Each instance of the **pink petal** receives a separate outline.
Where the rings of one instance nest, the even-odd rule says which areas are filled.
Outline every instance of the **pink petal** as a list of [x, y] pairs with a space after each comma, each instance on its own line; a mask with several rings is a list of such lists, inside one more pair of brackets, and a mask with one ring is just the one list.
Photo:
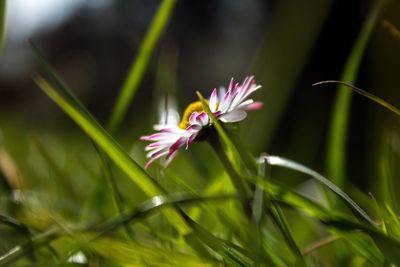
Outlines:
[[209, 121], [209, 120], [208, 116], [206, 112], [202, 112], [198, 115], [197, 120], [197, 121], [201, 126], [205, 126], [208, 125]]
[[195, 124], [197, 123], [196, 120], [199, 114], [199, 113], [195, 111], [190, 115], [189, 120], [190, 124]]
[[165, 164], [167, 167], [171, 162], [174, 158], [175, 158], [178, 153], [178, 150], [175, 151], [166, 159]]
[[148, 158], [155, 158], [153, 157], [157, 158], [162, 157], [159, 155], [164, 154], [166, 153], [164, 152], [169, 152], [166, 149], [166, 147], [161, 147], [157, 149], [148, 153], [146, 156]]
[[198, 124], [193, 124], [189, 126], [186, 128], [186, 131], [191, 132], [199, 132], [197, 131], [201, 130], [202, 126]]
[[145, 168], [145, 169], [149, 168], [154, 161], [163, 156], [167, 154], [168, 152], [169, 151], [165, 151], [165, 152], [160, 154], [153, 158], [152, 158], [146, 163]]
[[247, 110], [257, 110], [262, 108], [263, 107], [263, 103], [259, 101], [255, 102], [251, 104], [247, 105], [248, 106], [243, 109]]
[[228, 91], [233, 89], [233, 83], [234, 81], [233, 76], [230, 81], [230, 83], [228, 87]]
[[180, 137], [169, 149], [169, 153], [166, 158], [167, 159], [177, 150], [181, 147], [184, 142], [185, 144], [185, 139], [187, 138], [183, 137]]
[[145, 141], [149, 141], [154, 140], [160, 137], [161, 136], [163, 136], [159, 133], [156, 133], [158, 134], [154, 134], [149, 136], [142, 136], [141, 135], [140, 140]]

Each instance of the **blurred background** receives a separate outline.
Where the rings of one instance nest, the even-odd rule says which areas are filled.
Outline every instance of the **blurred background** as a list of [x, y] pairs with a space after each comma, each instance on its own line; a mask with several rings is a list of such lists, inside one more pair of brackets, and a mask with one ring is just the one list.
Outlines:
[[[214, 87], [227, 86], [231, 77], [240, 81], [252, 73], [263, 87], [257, 96], [265, 102], [263, 111], [252, 113], [241, 128], [242, 140], [256, 155], [263, 151], [291, 158], [324, 173], [327, 133], [336, 90], [334, 85], [311, 87], [314, 82], [339, 78], [354, 43], [374, 1], [356, 0], [332, 0], [280, 1], [248, 0], [194, 1], [178, 0], [168, 26], [156, 48], [132, 105], [120, 131], [115, 134], [127, 148], [138, 142], [138, 137], [151, 132], [151, 125], [157, 121], [157, 102], [168, 94], [176, 96], [181, 113], [189, 102], [196, 101], [196, 89], [207, 96]], [[58, 141], [75, 147], [78, 154], [80, 144], [76, 144], [75, 137], [83, 138], [80, 129], [39, 90], [32, 80], [32, 75], [41, 72], [27, 41], [32, 40], [56, 70], [99, 121], [104, 125], [107, 121], [125, 76], [160, 2], [155, 0], [29, 0], [11, 0], [7, 2], [6, 21], [6, 37], [0, 63], [0, 125], [2, 141], [16, 158], [29, 157], [26, 146], [32, 135], [39, 136], [50, 151], [57, 150]], [[397, 117], [359, 95], [353, 97], [347, 146], [348, 156], [348, 178], [362, 189], [373, 189], [374, 181], [379, 169], [377, 162], [380, 146], [389, 139], [400, 155], [399, 126]], [[400, 38], [394, 27], [400, 28], [400, 1], [391, 1], [385, 7], [373, 32], [362, 60], [356, 85], [381, 97], [396, 106], [400, 106], [399, 80], [400, 60]]]

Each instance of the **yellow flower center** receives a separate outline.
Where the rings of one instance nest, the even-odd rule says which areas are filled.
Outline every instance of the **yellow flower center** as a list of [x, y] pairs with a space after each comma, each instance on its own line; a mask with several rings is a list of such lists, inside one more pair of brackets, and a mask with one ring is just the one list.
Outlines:
[[189, 126], [190, 126], [189, 118], [193, 112], [197, 112], [200, 113], [204, 111], [202, 104], [200, 101], [196, 101], [188, 105], [188, 106], [184, 112], [182, 119], [179, 125], [179, 128], [184, 129], [185, 129]]

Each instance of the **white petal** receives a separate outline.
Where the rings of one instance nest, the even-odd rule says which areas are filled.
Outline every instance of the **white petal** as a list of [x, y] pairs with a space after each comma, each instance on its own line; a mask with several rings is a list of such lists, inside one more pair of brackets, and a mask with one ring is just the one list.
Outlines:
[[215, 112], [217, 108], [217, 104], [218, 100], [217, 97], [217, 93], [216, 88], [215, 88], [212, 93], [210, 97], [209, 103], [209, 107], [211, 111], [211, 112]]
[[228, 109], [231, 104], [231, 90], [229, 90], [224, 96], [220, 103], [218, 110], [219, 110], [223, 113], [225, 113]]
[[220, 87], [219, 88], [218, 93], [218, 97], [219, 101], [222, 101], [223, 97], [226, 93], [226, 88], [222, 86]]
[[218, 118], [223, 122], [228, 123], [237, 122], [242, 120], [246, 118], [247, 114], [245, 111], [241, 110], [237, 110], [224, 114], [220, 117]]
[[251, 99], [247, 99], [249, 100], [246, 100], [241, 103], [237, 106], [237, 109], [240, 109], [244, 107], [253, 103], [254, 101]]

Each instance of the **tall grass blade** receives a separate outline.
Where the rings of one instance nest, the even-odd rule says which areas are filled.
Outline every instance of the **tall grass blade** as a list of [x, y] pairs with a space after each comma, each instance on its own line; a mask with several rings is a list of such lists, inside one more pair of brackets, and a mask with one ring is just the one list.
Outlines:
[[165, 29], [172, 14], [173, 8], [177, 0], [163, 0], [158, 9], [146, 35], [140, 46], [138, 54], [130, 68], [120, 91], [107, 126], [107, 128], [112, 133], [117, 129], [125, 116], [128, 109], [139, 86], [150, 60], [154, 48], [162, 33]]
[[[346, 138], [349, 116], [349, 112], [352, 93], [342, 86], [338, 86], [338, 91], [332, 113], [331, 121], [328, 139], [327, 160], [326, 164], [328, 176], [339, 186], [343, 186], [345, 182], [346, 156]], [[362, 57], [373, 29], [377, 22], [382, 8], [386, 1], [387, 0], [377, 0], [371, 10], [363, 25], [361, 30], [352, 49], [340, 80], [350, 83], [354, 83], [357, 77]]]
[[[123, 172], [149, 196], [159, 195], [163, 193], [163, 191], [155, 181], [138, 165], [102, 127], [101, 125], [90, 116], [83, 111], [76, 105], [61, 94], [46, 81], [38, 75], [33, 79], [39, 87], [73, 120], [79, 125], [82, 129], [114, 162]], [[186, 224], [177, 212], [172, 211], [170, 221], [174, 227], [181, 230], [183, 234], [189, 230]], [[79, 101], [76, 98], [75, 101]]]

